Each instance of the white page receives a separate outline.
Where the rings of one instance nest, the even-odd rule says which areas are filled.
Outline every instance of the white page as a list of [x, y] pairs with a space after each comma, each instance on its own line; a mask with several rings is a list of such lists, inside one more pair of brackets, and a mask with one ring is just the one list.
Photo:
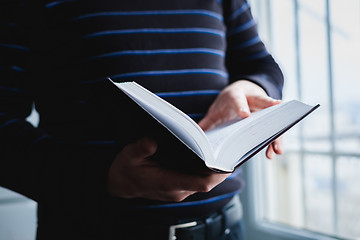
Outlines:
[[251, 121], [253, 121], [278, 108], [285, 103], [283, 103], [265, 109], [261, 111], [258, 111], [253, 113], [247, 118], [243, 119], [239, 118], [228, 123], [217, 127], [208, 131], [205, 132], [213, 149], [214, 149], [215, 156], [217, 156], [219, 150], [224, 143], [226, 138], [227, 138], [236, 131], [237, 131], [245, 126], [248, 126]]
[[181, 140], [181, 141], [191, 149], [201, 158], [203, 158], [203, 154], [201, 150], [197, 144], [192, 136], [188, 134], [186, 130], [182, 126], [177, 123], [177, 121], [170, 116], [165, 114], [162, 113], [164, 112], [157, 111], [157, 109], [153, 107], [154, 106], [138, 99], [134, 99], [134, 101], [135, 101], [141, 105], [144, 109], [156, 119], [165, 127]]
[[122, 90], [140, 106], [158, 121], [194, 152], [203, 160], [208, 159], [213, 161], [214, 156], [210, 145], [205, 134], [195, 121], [194, 121], [184, 113], [167, 102], [141, 86], [134, 82], [118, 83], [113, 82], [116, 86]]
[[310, 111], [313, 107], [294, 100], [293, 101], [287, 102], [274, 106], [272, 110], [266, 112], [252, 121], [245, 127], [240, 128], [240, 134], [233, 134], [221, 145], [223, 146], [219, 151], [218, 165], [223, 165], [228, 168], [232, 169], [237, 165], [239, 160], [248, 152], [257, 146], [261, 143], [290, 125]]

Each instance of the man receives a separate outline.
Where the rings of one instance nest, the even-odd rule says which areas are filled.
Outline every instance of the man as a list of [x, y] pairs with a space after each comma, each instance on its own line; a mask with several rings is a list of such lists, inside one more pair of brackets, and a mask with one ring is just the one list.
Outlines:
[[[247, 117], [251, 112], [277, 104], [281, 94], [283, 79], [281, 71], [260, 40], [247, 2], [242, 0], [173, 0], [91, 1], [69, 0], [65, 1], [2, 1], [0, 7], [1, 14], [0, 61], [0, 155], [0, 184], [31, 198], [38, 202], [38, 239], [176, 239], [241, 239], [241, 208], [237, 196], [243, 186], [240, 168], [231, 175], [213, 173], [203, 176], [179, 172], [165, 168], [153, 161], [160, 146], [151, 138], [136, 131], [130, 107], [120, 101], [115, 124], [109, 114], [106, 92], [102, 92], [107, 76], [116, 81], [135, 81], [167, 100], [188, 114], [205, 130], [237, 117]], [[25, 121], [31, 111], [33, 102], [40, 115], [40, 125], [35, 128]], [[274, 153], [281, 153], [281, 142], [277, 140], [267, 148], [267, 155], [270, 159]]]

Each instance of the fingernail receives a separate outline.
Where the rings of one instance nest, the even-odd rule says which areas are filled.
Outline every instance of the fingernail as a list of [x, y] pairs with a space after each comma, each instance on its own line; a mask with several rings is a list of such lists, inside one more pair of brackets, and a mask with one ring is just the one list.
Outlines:
[[247, 108], [240, 108], [240, 111], [246, 113], [246, 114], [250, 114], [250, 110]]
[[274, 143], [273, 146], [275, 151], [278, 151], [279, 149], [279, 148], [278, 144]]

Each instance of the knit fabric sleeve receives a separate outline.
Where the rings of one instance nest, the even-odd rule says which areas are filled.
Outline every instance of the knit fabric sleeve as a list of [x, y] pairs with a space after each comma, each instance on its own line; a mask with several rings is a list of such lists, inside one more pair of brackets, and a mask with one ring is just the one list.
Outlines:
[[243, 79], [252, 81], [264, 88], [268, 95], [275, 98], [280, 99], [283, 85], [283, 75], [278, 65], [266, 48], [259, 36], [256, 23], [251, 13], [250, 7], [248, 2], [244, 0], [225, 0], [223, 3], [224, 19], [227, 29], [227, 42], [226, 63], [229, 73], [230, 82]]

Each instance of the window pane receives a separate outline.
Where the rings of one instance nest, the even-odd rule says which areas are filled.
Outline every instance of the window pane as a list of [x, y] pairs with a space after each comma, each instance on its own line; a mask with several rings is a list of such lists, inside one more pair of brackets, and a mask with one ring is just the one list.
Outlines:
[[337, 173], [338, 205], [338, 213], [339, 235], [349, 238], [355, 238], [360, 236], [360, 193], [359, 189], [360, 183], [360, 156], [358, 157], [342, 157], [338, 159], [337, 166]]
[[[284, 99], [291, 99], [298, 98], [298, 88], [296, 64], [296, 47], [294, 29], [295, 24], [293, 15], [294, 9], [294, 2], [286, 0], [275, 0], [271, 2], [272, 9], [271, 28], [272, 32], [271, 39], [271, 50], [283, 72], [285, 79], [283, 95]], [[300, 128], [293, 128], [288, 132], [286, 134], [286, 139], [285, 143], [288, 150], [295, 151], [300, 151], [301, 147], [299, 140]]]
[[303, 214], [304, 205], [303, 207], [302, 179], [301, 164], [299, 154], [286, 154], [278, 158], [274, 161], [266, 161], [267, 173], [267, 187], [269, 196], [265, 202], [267, 205], [268, 213], [267, 218], [271, 221], [298, 227], [304, 227]]
[[331, 19], [333, 24], [332, 37], [334, 87], [335, 109], [336, 113], [335, 117], [336, 143], [337, 151], [342, 152], [360, 153], [360, 98], [359, 94], [360, 84], [360, 70], [359, 66], [360, 48], [360, 4], [358, 0], [348, 0], [345, 5], [342, 0], [333, 0], [331, 7]]
[[[325, 1], [299, 1], [299, 30], [301, 78], [301, 86], [302, 100], [312, 104], [320, 103], [321, 105], [316, 114], [316, 118], [311, 118], [311, 121], [303, 121], [304, 136], [311, 139], [318, 138], [316, 139], [322, 138], [321, 141], [328, 141], [331, 131], [329, 117], [330, 110], [329, 101], [329, 91], [328, 70], [327, 65], [328, 61], [325, 18]], [[329, 143], [322, 146], [328, 150]], [[313, 146], [311, 144], [307, 144], [305, 147]]]
[[332, 172], [331, 159], [329, 156], [313, 155], [306, 155], [305, 158], [305, 203], [305, 227], [311, 230], [317, 231], [330, 234], [334, 234], [334, 219], [333, 210], [334, 208], [332, 195]]
[[296, 153], [292, 154], [286, 154], [273, 161], [266, 162], [266, 173], [267, 178], [266, 183], [268, 195], [265, 202], [267, 211], [265, 216], [268, 220], [300, 228], [304, 228], [328, 234], [334, 234], [333, 195], [331, 158], [327, 156], [307, 154], [304, 155], [304, 161], [301, 160], [301, 154]]
[[294, 14], [294, 6], [293, 1], [283, 0], [272, 0], [271, 28], [272, 32], [271, 39], [271, 51], [274, 56], [279, 64], [283, 72], [284, 76], [288, 81], [285, 81], [284, 86], [284, 98], [293, 98], [297, 96], [298, 92], [296, 70], [296, 50], [294, 29], [294, 25], [295, 27], [293, 12]]

